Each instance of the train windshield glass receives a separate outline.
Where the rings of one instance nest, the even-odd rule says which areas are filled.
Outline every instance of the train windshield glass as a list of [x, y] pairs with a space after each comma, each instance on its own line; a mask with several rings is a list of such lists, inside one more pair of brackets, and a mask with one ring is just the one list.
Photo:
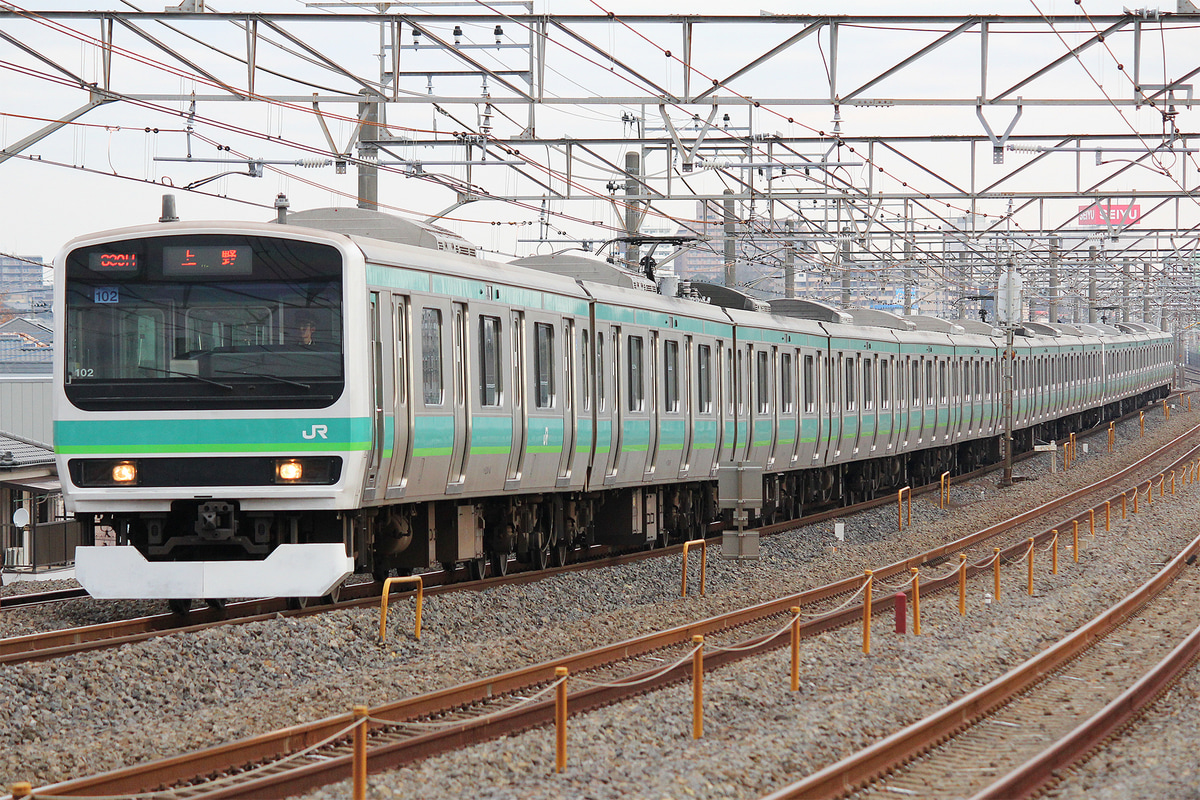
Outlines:
[[332, 246], [266, 237], [193, 234], [128, 240], [74, 250], [66, 261], [65, 313], [66, 395], [76, 407], [90, 410], [204, 408], [326, 407], [339, 397], [344, 385], [342, 346], [342, 257]]

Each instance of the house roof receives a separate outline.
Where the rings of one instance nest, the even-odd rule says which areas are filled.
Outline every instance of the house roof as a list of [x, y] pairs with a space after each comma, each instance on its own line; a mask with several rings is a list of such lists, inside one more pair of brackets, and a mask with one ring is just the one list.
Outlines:
[[55, 463], [53, 448], [49, 445], [0, 431], [0, 476], [6, 471], [51, 464]]

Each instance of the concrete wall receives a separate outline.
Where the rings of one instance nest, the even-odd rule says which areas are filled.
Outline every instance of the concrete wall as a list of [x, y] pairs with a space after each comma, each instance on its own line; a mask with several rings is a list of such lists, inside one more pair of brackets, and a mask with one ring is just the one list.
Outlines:
[[51, 375], [31, 377], [0, 376], [0, 431], [49, 445], [53, 445], [51, 405], [52, 391]]

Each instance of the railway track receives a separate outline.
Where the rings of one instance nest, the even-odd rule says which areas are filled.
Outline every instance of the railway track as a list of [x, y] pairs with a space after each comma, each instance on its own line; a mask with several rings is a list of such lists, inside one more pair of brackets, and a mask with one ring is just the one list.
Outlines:
[[1192, 566], [1200, 549], [1199, 536], [1145, 585], [1059, 643], [992, 682], [884, 740], [768, 796], [766, 800], [853, 797], [857, 800], [879, 800], [898, 796], [990, 800], [1029, 796], [1057, 782], [1067, 768], [1134, 720], [1192, 664], [1200, 652], [1200, 606], [1194, 602], [1200, 576]]
[[[283, 598], [257, 598], [216, 607], [196, 608], [185, 614], [160, 614], [0, 639], [0, 665], [52, 659], [86, 651], [115, 647], [164, 635], [193, 632], [223, 625], [252, 623], [279, 616], [306, 616], [330, 610], [364, 607], [380, 602], [380, 583], [343, 585], [336, 603], [318, 602], [297, 610]], [[612, 554], [605, 548], [596, 547], [572, 563], [548, 570], [518, 569], [504, 576], [475, 581], [461, 581], [461, 575], [437, 570], [422, 575], [427, 596], [434, 596], [448, 591], [480, 590], [502, 585], [513, 585], [530, 582], [563, 572], [629, 563], [681, 552], [682, 543], [652, 550]], [[760, 528], [761, 534], [768, 535], [890, 504], [896, 501], [891, 495], [848, 506], [833, 508]], [[86, 598], [86, 592], [81, 589], [63, 589], [49, 592], [7, 596], [0, 600], [0, 611]], [[997, 469], [999, 465], [991, 465], [950, 479], [952, 483], [967, 481]], [[936, 484], [914, 489], [913, 494], [919, 496], [939, 489]], [[1108, 428], [1098, 427], [1082, 434], [1080, 438], [1104, 434]], [[1148, 457], [1133, 468], [1152, 472]], [[1037, 453], [1024, 453], [1018, 459], [1034, 457]], [[719, 523], [709, 532], [719, 535]], [[1131, 419], [1139, 412], [1134, 412], [1121, 419]]]
[[[692, 673], [693, 636], [704, 635], [704, 669], [712, 668], [786, 644], [794, 605], [810, 610], [860, 589], [863, 579], [854, 577], [727, 614], [557, 660], [370, 709], [366, 723], [341, 715], [187, 755], [45, 787], [37, 792], [61, 798], [153, 792], [155, 798], [282, 797], [349, 777], [352, 760], [349, 730], [358, 723], [369, 727], [367, 767], [375, 772], [487, 739], [551, 722], [555, 705], [548, 691], [556, 682], [556, 668], [568, 668], [571, 713], [579, 713], [685, 679]], [[1194, 428], [1154, 453], [1107, 479], [960, 540], [877, 570], [876, 577], [907, 576], [909, 567], [941, 559], [1077, 502], [1086, 495], [1116, 497], [1112, 487], [1171, 450], [1177, 465], [1194, 461], [1198, 447], [1187, 442], [1200, 428]], [[847, 605], [801, 623], [801, 633], [809, 635], [862, 620], [862, 605]], [[1008, 547], [1008, 559], [1023, 553], [1023, 541]], [[972, 574], [990, 569], [989, 565], [972, 564]], [[1048, 527], [1035, 537], [1045, 541], [1051, 534]], [[938, 589], [935, 581], [921, 586], [926, 592]]]

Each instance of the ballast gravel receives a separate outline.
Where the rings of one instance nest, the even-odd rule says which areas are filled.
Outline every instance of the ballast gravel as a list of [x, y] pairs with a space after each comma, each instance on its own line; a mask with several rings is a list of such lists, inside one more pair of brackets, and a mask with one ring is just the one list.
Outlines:
[[[29, 780], [36, 786], [217, 744], [344, 711], [359, 703], [376, 705], [786, 595], [898, 560], [1098, 479], [1200, 422], [1200, 415], [1176, 412], [1167, 422], [1160, 411], [1147, 413], [1145, 438], [1136, 421], [1118, 426], [1116, 455], [1108, 455], [1105, 435], [1096, 436], [1070, 472], [1049, 474], [1045, 457], [1018, 466], [1027, 481], [999, 490], [994, 476], [951, 489], [951, 509], [937, 509], [936, 493], [914, 499], [912, 526], [898, 534], [894, 505], [845, 519], [846, 542], [834, 542], [832, 522], [763, 539], [758, 562], [728, 562], [710, 553], [707, 596], [679, 598], [679, 556], [550, 577], [537, 583], [431, 597], [425, 603], [421, 641], [412, 639], [412, 601], [393, 603], [386, 643], [378, 642], [378, 610], [351, 610], [210, 629], [47, 662], [8, 666], [0, 674], [0, 783]], [[705, 675], [705, 736], [692, 740], [691, 686], [679, 685], [629, 703], [570, 718], [567, 770], [554, 774], [554, 732], [540, 729], [370, 777], [369, 798], [485, 798], [753, 798], [772, 791], [864, 746], [994, 678], [1083, 623], [1143, 582], [1199, 532], [1200, 489], [1186, 488], [1093, 538], [1083, 537], [1079, 565], [1060, 549], [1060, 574], [1049, 575], [1049, 554], [1038, 553], [1034, 597], [1026, 594], [1024, 565], [1007, 566], [1000, 599], [985, 603], [991, 577], [970, 582], [966, 617], [958, 616], [956, 595], [922, 597], [922, 636], [896, 636], [885, 618], [876, 616], [870, 656], [862, 654], [860, 630], [855, 626], [801, 642], [801, 692], [789, 692], [787, 649], [737, 663]], [[44, 629], [62, 611], [4, 609], [0, 601], [0, 631]], [[1179, 796], [1148, 777], [1137, 777], [1120, 796], [1133, 799]], [[116, 616], [114, 604], [81, 599], [78, 618]], [[309, 794], [309, 798], [345, 798], [350, 788], [342, 783]], [[1194, 773], [1200, 757], [1182, 746], [1180, 758]]]

